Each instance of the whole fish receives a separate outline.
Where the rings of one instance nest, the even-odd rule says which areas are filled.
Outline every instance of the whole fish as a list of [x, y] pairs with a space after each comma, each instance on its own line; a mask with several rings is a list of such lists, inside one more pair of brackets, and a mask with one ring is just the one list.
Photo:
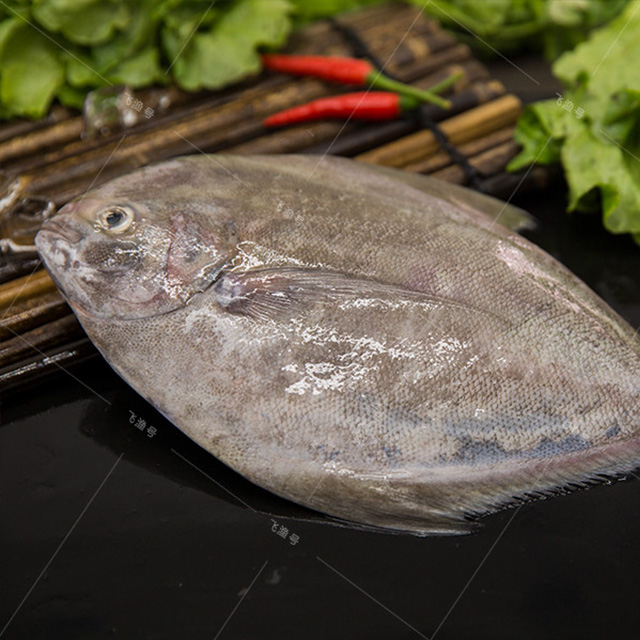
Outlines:
[[562, 264], [495, 220], [516, 217], [506, 205], [471, 191], [434, 180], [337, 158], [212, 155], [180, 158], [143, 168], [114, 180], [69, 203], [41, 228], [35, 244], [91, 339], [115, 370], [187, 435], [251, 481], [279, 495], [342, 519], [419, 534], [464, 532], [472, 518], [521, 499], [633, 469], [640, 463], [640, 341], [633, 330]]

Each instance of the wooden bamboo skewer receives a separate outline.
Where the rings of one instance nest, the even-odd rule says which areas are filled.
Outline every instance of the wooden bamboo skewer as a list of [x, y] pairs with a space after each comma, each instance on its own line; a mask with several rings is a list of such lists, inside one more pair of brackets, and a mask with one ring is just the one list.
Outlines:
[[0, 317], [0, 341], [13, 338], [16, 334], [20, 334], [45, 323], [71, 313], [61, 293], [56, 290], [24, 300], [12, 306], [8, 314], [4, 317]]
[[5, 258], [0, 258], [0, 285], [11, 281], [34, 272], [40, 265], [40, 259], [36, 256], [32, 256], [25, 258], [14, 256], [9, 256]]
[[5, 392], [15, 386], [22, 386], [36, 375], [61, 368], [68, 364], [75, 364], [97, 354], [97, 351], [88, 338], [85, 336], [63, 346], [52, 347], [43, 349], [43, 353], [38, 353], [8, 366], [0, 370], [0, 388]]
[[56, 123], [51, 126], [30, 131], [20, 136], [13, 137], [0, 145], [0, 163], [6, 163], [16, 158], [27, 156], [34, 153], [40, 153], [54, 146], [80, 138], [84, 128], [83, 119], [80, 115]]
[[[465, 143], [477, 137], [485, 135], [514, 122], [521, 111], [521, 101], [513, 95], [506, 95], [500, 98], [454, 117], [441, 123], [441, 128], [453, 144], [457, 145]], [[364, 162], [395, 167], [401, 167], [418, 161], [432, 154], [438, 150], [439, 144], [433, 133], [428, 130], [423, 130], [382, 146], [374, 150], [358, 155], [357, 159]]]
[[5, 123], [0, 128], [0, 144], [6, 141], [33, 131], [46, 128], [71, 117], [71, 110], [56, 104], [46, 116], [36, 121], [30, 120], [17, 120], [13, 122]]
[[82, 328], [73, 314], [69, 314], [25, 332], [1, 343], [0, 348], [0, 362], [4, 365], [12, 364], [28, 355], [34, 350], [39, 351], [60, 343], [60, 339], [63, 335], [67, 340], [73, 337], [80, 337], [82, 333]]
[[[470, 164], [476, 168], [481, 175], [489, 176], [504, 168], [508, 163], [519, 152], [519, 146], [512, 140], [510, 140], [469, 158]], [[454, 183], [459, 184], [466, 184], [467, 177], [461, 167], [453, 165], [430, 174], [434, 177]]]
[[2, 313], [6, 313], [6, 308], [24, 300], [43, 293], [56, 290], [55, 285], [46, 271], [43, 269], [31, 274], [13, 280], [0, 286], [0, 318]]
[[[465, 157], [470, 158], [489, 149], [513, 139], [514, 126], [508, 126], [491, 133], [486, 136], [459, 146], [458, 149]], [[450, 155], [445, 151], [439, 151], [439, 152], [421, 161], [404, 166], [404, 170], [415, 173], [431, 174], [454, 164]]]

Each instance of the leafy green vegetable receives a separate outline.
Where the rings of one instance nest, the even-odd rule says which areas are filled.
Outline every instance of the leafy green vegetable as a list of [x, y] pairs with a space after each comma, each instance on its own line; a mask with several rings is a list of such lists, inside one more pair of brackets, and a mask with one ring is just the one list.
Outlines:
[[32, 16], [41, 26], [53, 33], [60, 32], [72, 42], [89, 45], [102, 43], [108, 40], [114, 32], [125, 27], [129, 19], [129, 10], [127, 5], [112, 0], [60, 0], [45, 0], [33, 6]]
[[[198, 32], [175, 52], [175, 63], [173, 70], [176, 79], [181, 86], [188, 90], [219, 88], [250, 73], [259, 71], [261, 66], [257, 48], [262, 45], [271, 46], [283, 46], [291, 27], [289, 16], [293, 6], [285, 0], [239, 0], [214, 24], [214, 28], [205, 32]], [[171, 48], [175, 50], [175, 43]]]
[[46, 110], [56, 92], [64, 83], [64, 68], [60, 58], [60, 51], [53, 43], [20, 18], [14, 16], [2, 23], [0, 35], [0, 59], [2, 66], [2, 73], [0, 77], [0, 114], [7, 118], [16, 115], [39, 116]]
[[[381, 0], [185, 0], [0, 0], [0, 118], [20, 116], [38, 117], [44, 115], [54, 98], [70, 106], [80, 106], [87, 91], [112, 84], [125, 83], [135, 88], [173, 82], [188, 90], [219, 88], [260, 70], [259, 52], [260, 47], [277, 48], [284, 43], [292, 29], [315, 19], [377, 3]], [[547, 51], [557, 51], [582, 40], [589, 29], [614, 17], [630, 0], [431, 0], [426, 6], [427, 12], [466, 34], [470, 31], [491, 42], [492, 48], [507, 49], [531, 44], [537, 38], [545, 38]], [[617, 131], [624, 127], [624, 122], [611, 121], [612, 130]], [[403, 0], [422, 7], [426, 0]]]
[[[501, 52], [513, 52], [524, 48], [543, 49], [547, 58], [554, 59], [561, 53], [585, 39], [591, 30], [610, 21], [621, 12], [630, 0], [432, 0], [426, 6], [425, 11], [469, 39], [470, 43], [477, 48], [483, 48], [476, 35], [485, 41], [484, 52], [491, 55], [497, 50]], [[409, 0], [419, 7], [425, 4], [425, 0]]]
[[523, 147], [522, 152], [510, 164], [509, 169], [516, 170], [535, 163], [541, 164], [562, 163], [569, 188], [569, 211], [602, 210], [604, 226], [613, 233], [631, 233], [640, 244], [640, 80], [633, 61], [640, 59], [640, 0], [633, 0], [621, 15], [571, 52], [564, 54], [553, 66], [554, 74], [567, 85], [567, 90], [556, 100], [543, 101], [529, 106], [518, 123], [516, 139]]
[[369, 5], [378, 4], [385, 0], [290, 0], [296, 9], [295, 13], [299, 21], [303, 23], [315, 19], [331, 16], [346, 11], [352, 10]]

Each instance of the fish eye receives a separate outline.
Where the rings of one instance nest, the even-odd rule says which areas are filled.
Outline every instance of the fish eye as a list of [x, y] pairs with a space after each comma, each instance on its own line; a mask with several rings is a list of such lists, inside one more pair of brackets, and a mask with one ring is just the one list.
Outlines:
[[108, 233], [117, 234], [123, 233], [131, 228], [135, 220], [135, 214], [129, 207], [117, 205], [119, 206], [110, 206], [100, 211], [97, 216], [96, 223], [98, 228]]

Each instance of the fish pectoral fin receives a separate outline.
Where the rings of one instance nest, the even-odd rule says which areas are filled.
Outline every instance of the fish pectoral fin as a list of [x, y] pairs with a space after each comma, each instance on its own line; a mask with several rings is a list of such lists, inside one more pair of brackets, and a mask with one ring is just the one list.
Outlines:
[[278, 268], [228, 272], [219, 279], [215, 287], [215, 293], [218, 304], [232, 313], [247, 315], [256, 318], [289, 318], [300, 312], [308, 311], [313, 304], [340, 304], [350, 300], [360, 305], [365, 301], [378, 301], [388, 305], [418, 304], [434, 309], [463, 309], [467, 311], [492, 315], [488, 312], [468, 306], [460, 302], [391, 284], [381, 283], [340, 273], [318, 269], [302, 269], [282, 267]]

